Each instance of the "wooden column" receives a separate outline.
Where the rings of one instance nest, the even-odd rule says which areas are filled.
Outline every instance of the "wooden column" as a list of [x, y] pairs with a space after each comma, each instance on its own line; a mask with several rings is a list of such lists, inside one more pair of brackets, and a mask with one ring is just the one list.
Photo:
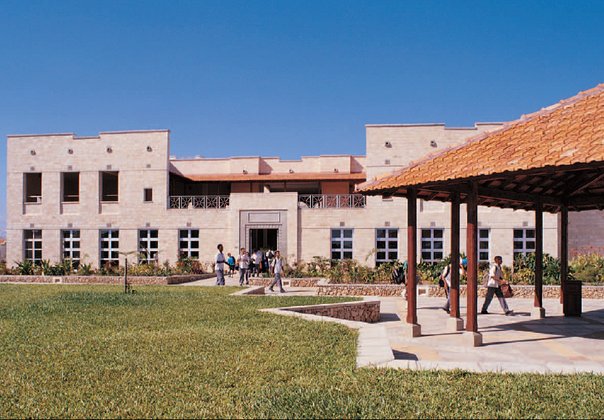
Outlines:
[[[467, 258], [468, 262], [467, 269], [467, 316], [466, 331], [476, 333], [478, 329], [477, 316], [477, 274], [478, 269], [477, 240], [478, 209], [477, 208], [477, 187], [476, 183], [472, 183], [470, 191], [467, 198], [467, 237], [466, 241], [467, 245]], [[480, 343], [474, 345], [480, 345]]]
[[459, 301], [459, 269], [457, 269], [459, 263], [460, 245], [460, 198], [459, 193], [455, 192], [453, 196], [451, 207], [451, 276], [450, 299], [450, 316], [453, 318], [460, 318]]
[[561, 274], [560, 272], [561, 287], [560, 302], [563, 303], [563, 297], [565, 289], [566, 282], [568, 278], [568, 209], [566, 205], [563, 205], [561, 209], [560, 239], [560, 266]]
[[407, 282], [407, 316], [406, 320], [407, 324], [417, 324], [416, 280], [417, 272], [417, 191], [413, 188], [408, 188], [407, 202], [408, 211], [407, 218], [407, 261], [408, 265]]
[[543, 209], [542, 204], [540, 201], [536, 203], [535, 216], [535, 237], [536, 241], [535, 258], [535, 280], [534, 303], [534, 307], [540, 308], [543, 306], [542, 301], [543, 264]]

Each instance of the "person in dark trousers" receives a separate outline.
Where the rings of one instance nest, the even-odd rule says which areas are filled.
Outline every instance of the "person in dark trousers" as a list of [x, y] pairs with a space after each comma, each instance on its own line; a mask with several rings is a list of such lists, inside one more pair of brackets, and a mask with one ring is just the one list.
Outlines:
[[274, 254], [273, 267], [274, 277], [273, 281], [269, 284], [269, 289], [272, 293], [274, 291], [273, 288], [275, 284], [280, 288], [280, 293], [284, 293], [285, 291], [282, 286], [282, 278], [281, 278], [283, 271], [283, 261], [280, 255], [280, 251], [276, 250]]
[[240, 248], [240, 255], [238, 261], [240, 273], [239, 274], [239, 283], [242, 287], [244, 283], [249, 284], [249, 276], [248, 269], [250, 261], [249, 256], [244, 248]]
[[217, 245], [218, 252], [215, 257], [215, 271], [217, 276], [216, 285], [223, 286], [225, 285], [224, 266], [226, 261], [225, 257], [223, 253], [223, 247], [222, 243]]
[[501, 266], [502, 264], [502, 256], [496, 256], [493, 263], [490, 268], [489, 275], [487, 282], [487, 292], [482, 309], [481, 314], [488, 314], [488, 308], [495, 294], [497, 297], [501, 306], [504, 311], [505, 315], [513, 315], [513, 311], [509, 309], [506, 301], [500, 286], [503, 279], [503, 275]]

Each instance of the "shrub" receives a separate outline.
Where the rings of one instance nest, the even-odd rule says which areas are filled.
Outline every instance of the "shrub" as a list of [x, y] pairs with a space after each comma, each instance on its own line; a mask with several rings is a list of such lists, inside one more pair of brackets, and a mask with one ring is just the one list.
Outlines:
[[[520, 254], [514, 259], [513, 274], [509, 282], [515, 284], [534, 284], [535, 256], [534, 252], [524, 255]], [[543, 258], [543, 284], [551, 285], [560, 284], [560, 263], [558, 259], [551, 256], [551, 255], [544, 253]]]
[[21, 262], [16, 262], [17, 267], [16, 268], [17, 274], [22, 275], [33, 275], [34, 273], [34, 263], [28, 260], [25, 260]]
[[573, 277], [577, 280], [590, 283], [599, 283], [604, 282], [604, 257], [598, 254], [592, 253], [579, 255], [571, 259], [569, 266]]

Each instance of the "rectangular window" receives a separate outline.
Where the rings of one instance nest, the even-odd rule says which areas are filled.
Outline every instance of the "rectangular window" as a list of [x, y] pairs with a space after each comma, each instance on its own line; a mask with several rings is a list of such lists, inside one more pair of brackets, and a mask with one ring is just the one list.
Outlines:
[[353, 229], [331, 229], [331, 259], [337, 260], [344, 259], [353, 259]]
[[25, 260], [30, 261], [37, 265], [40, 265], [42, 260], [42, 230], [24, 230], [23, 236], [24, 240], [24, 249], [25, 253], [24, 258]]
[[63, 252], [63, 261], [71, 261], [72, 267], [77, 270], [80, 260], [80, 230], [62, 230]]
[[153, 263], [157, 262], [159, 246], [158, 245], [158, 230], [139, 230], [139, 257], [138, 262], [144, 264], [149, 263]]
[[101, 172], [101, 201], [106, 202], [117, 202], [119, 197], [119, 172]]
[[63, 172], [62, 175], [62, 202], [79, 202], [79, 172]]
[[398, 229], [394, 228], [381, 228], [376, 230], [376, 266], [386, 262], [391, 262], [398, 259]]
[[421, 258], [423, 262], [435, 263], [443, 259], [444, 251], [444, 229], [440, 228], [421, 229]]
[[535, 229], [525, 228], [520, 229], [514, 229], [513, 248], [514, 259], [519, 254], [525, 255], [529, 253], [535, 252], [536, 243], [535, 240]]
[[152, 202], [153, 200], [153, 192], [152, 188], [145, 188], [144, 191], [144, 201], [147, 202]]
[[490, 229], [484, 228], [482, 229], [478, 229], [478, 256], [479, 262], [490, 262]]
[[24, 198], [26, 203], [41, 203], [42, 199], [42, 173], [24, 173], [24, 192], [25, 196]]
[[100, 267], [111, 266], [119, 266], [119, 230], [100, 230]]
[[179, 231], [179, 254], [180, 258], [188, 258], [199, 259], [199, 230], [195, 229], [184, 229]]

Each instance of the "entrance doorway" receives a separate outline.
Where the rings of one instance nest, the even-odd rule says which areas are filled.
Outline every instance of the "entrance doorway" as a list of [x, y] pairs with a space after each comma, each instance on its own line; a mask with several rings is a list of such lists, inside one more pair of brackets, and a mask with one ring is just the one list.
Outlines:
[[249, 249], [251, 251], [260, 249], [263, 250], [267, 250], [269, 249], [273, 251], [277, 249], [278, 229], [249, 229], [250, 244]]

